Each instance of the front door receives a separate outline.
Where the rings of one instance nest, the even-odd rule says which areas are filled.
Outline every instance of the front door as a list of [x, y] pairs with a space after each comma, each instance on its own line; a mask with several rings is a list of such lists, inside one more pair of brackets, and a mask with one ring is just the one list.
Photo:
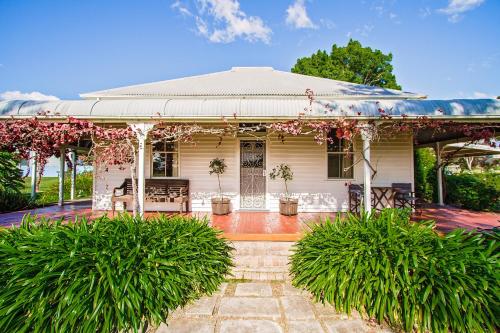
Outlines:
[[256, 140], [242, 140], [240, 143], [240, 209], [265, 209], [266, 204], [265, 189], [266, 185], [265, 164], [265, 142]]

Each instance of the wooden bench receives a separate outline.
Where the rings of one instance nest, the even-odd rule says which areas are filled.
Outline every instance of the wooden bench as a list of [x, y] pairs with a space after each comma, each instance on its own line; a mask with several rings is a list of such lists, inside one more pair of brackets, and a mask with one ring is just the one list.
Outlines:
[[[185, 212], [189, 211], [189, 180], [185, 179], [145, 179], [145, 202], [164, 202], [179, 203], [179, 212], [182, 213], [184, 204], [185, 204]], [[112, 211], [114, 216], [116, 202], [122, 202], [124, 205], [124, 210], [126, 210], [128, 205], [133, 205], [133, 196], [132, 181], [130, 178], [126, 178], [120, 186], [113, 189], [111, 200], [112, 204]]]

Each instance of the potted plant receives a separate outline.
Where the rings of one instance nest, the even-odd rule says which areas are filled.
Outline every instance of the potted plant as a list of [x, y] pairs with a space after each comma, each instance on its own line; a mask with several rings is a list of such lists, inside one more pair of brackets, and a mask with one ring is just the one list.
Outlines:
[[290, 168], [288, 164], [283, 163], [272, 169], [269, 175], [272, 180], [275, 180], [276, 178], [280, 178], [284, 181], [285, 187], [285, 196], [280, 198], [280, 203], [279, 208], [280, 214], [288, 216], [297, 215], [298, 207], [298, 199], [291, 197], [288, 191], [288, 182], [293, 180], [293, 173]]
[[230, 199], [223, 196], [220, 179], [220, 176], [224, 173], [227, 166], [225, 163], [224, 159], [216, 158], [211, 160], [209, 166], [210, 172], [209, 170], [209, 175], [216, 174], [217, 176], [219, 188], [219, 196], [211, 198], [212, 212], [216, 215], [226, 215], [230, 213]]

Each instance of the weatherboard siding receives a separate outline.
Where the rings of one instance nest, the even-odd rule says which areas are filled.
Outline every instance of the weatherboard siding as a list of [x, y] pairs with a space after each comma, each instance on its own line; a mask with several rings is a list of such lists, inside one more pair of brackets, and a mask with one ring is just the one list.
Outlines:
[[[275, 135], [266, 139], [266, 169], [268, 174], [273, 166], [285, 162], [289, 164], [294, 174], [294, 179], [289, 185], [290, 192], [299, 199], [299, 210], [311, 212], [328, 211], [344, 211], [348, 209], [347, 184], [351, 182], [361, 184], [363, 180], [363, 165], [360, 152], [362, 148], [362, 140], [356, 140], [354, 147], [355, 154], [354, 179], [327, 179], [327, 159], [326, 146], [316, 144], [311, 136], [287, 137], [283, 143]], [[239, 209], [239, 141], [245, 138], [225, 138], [219, 146], [219, 139], [211, 136], [195, 137], [196, 144], [181, 143], [179, 149], [180, 173], [179, 178], [190, 179], [190, 204], [193, 211], [211, 211], [210, 198], [218, 192], [217, 176], [208, 174], [209, 161], [215, 157], [224, 158], [227, 165], [227, 171], [221, 178], [224, 193], [232, 199], [233, 210]], [[404, 182], [413, 183], [413, 147], [411, 135], [400, 135], [395, 137], [378, 139], [372, 142], [371, 161], [377, 172], [372, 182], [373, 186], [389, 186], [394, 182]], [[113, 166], [106, 172], [99, 168], [94, 168], [95, 176], [93, 206], [95, 210], [110, 209], [111, 190], [122, 183], [124, 178], [130, 178], [129, 168], [120, 168]], [[267, 193], [266, 197], [267, 209], [271, 211], [278, 211], [279, 198], [285, 189], [281, 180], [270, 180], [267, 175], [266, 181]], [[178, 209], [177, 204], [153, 203], [146, 203], [146, 209], [151, 211], [174, 210]], [[148, 144], [146, 151], [146, 178], [150, 177], [151, 165], [151, 148]]]

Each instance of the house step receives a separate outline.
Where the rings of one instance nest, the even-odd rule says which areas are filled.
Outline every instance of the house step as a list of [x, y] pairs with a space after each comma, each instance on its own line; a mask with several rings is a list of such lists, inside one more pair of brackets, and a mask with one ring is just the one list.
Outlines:
[[236, 241], [232, 243], [235, 249], [233, 253], [233, 262], [235, 266], [233, 269], [231, 278], [236, 279], [265, 280], [288, 280], [289, 263], [293, 242], [274, 242], [252, 241]]

